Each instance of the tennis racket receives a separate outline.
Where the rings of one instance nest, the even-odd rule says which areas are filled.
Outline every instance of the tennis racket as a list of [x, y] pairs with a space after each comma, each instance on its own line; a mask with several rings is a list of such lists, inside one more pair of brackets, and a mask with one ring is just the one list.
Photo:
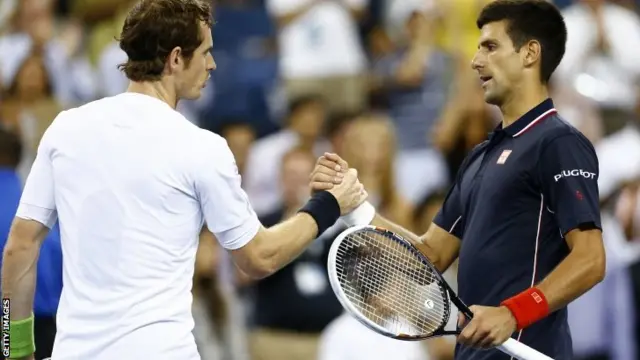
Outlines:
[[[473, 317], [472, 313], [447, 283], [431, 262], [423, 254], [404, 238], [388, 230], [372, 226], [353, 226], [339, 234], [330, 249], [328, 261], [328, 272], [332, 288], [343, 307], [353, 316], [369, 329], [388, 337], [404, 341], [419, 340], [446, 335], [458, 335], [460, 330], [445, 330], [451, 315], [451, 302], [469, 319]], [[503, 352], [521, 360], [552, 360], [551, 358], [511, 338], [497, 348]]]

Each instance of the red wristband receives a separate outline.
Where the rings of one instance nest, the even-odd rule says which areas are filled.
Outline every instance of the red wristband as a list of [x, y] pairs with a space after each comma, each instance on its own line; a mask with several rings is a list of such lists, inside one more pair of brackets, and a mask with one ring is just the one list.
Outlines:
[[511, 312], [515, 318], [517, 323], [517, 330], [523, 329], [547, 316], [549, 311], [549, 307], [544, 295], [539, 289], [532, 287], [502, 302], [501, 305], [506, 306]]

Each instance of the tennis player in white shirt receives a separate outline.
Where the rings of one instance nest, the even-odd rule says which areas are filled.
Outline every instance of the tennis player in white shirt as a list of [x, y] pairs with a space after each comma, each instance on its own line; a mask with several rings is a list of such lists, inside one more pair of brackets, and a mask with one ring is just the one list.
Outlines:
[[240, 186], [240, 178], [232, 154], [222, 137], [196, 127], [175, 110], [178, 99], [197, 99], [215, 65], [211, 52], [211, 5], [195, 0], [142, 0], [127, 16], [119, 44], [128, 56], [128, 61], [120, 67], [131, 81], [127, 92], [60, 113], [43, 137], [26, 185], [4, 253], [2, 273], [3, 298], [10, 299], [10, 341], [11, 358], [32, 360], [34, 351], [32, 310], [39, 248], [50, 227], [59, 219], [62, 239], [64, 284], [57, 316], [57, 332], [52, 360], [200, 360], [192, 332], [193, 327], [191, 287], [199, 232], [205, 223], [243, 271], [256, 278], [268, 276], [289, 262], [336, 220], [362, 203], [367, 196], [353, 169], [346, 173], [342, 185], [315, 194], [296, 216], [269, 229], [263, 228]]

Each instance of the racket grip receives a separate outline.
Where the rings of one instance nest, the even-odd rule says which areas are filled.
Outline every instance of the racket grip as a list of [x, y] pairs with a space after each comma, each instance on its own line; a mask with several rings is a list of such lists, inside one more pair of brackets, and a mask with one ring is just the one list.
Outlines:
[[534, 349], [510, 337], [508, 340], [498, 347], [498, 349], [507, 354], [517, 359], [522, 360], [553, 360], [552, 358], [546, 355], [541, 353]]

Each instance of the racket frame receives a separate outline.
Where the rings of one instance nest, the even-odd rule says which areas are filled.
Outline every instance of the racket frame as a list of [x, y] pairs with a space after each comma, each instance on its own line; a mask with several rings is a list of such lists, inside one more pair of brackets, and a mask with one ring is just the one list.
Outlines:
[[459, 335], [459, 330], [444, 330], [451, 316], [451, 306], [447, 304], [446, 316], [444, 316], [446, 320], [433, 332], [427, 335], [411, 335], [400, 333], [395, 333], [390, 331], [370, 320], [357, 309], [348, 298], [340, 283], [337, 272], [336, 263], [337, 253], [341, 244], [346, 237], [356, 232], [365, 231], [374, 231], [398, 243], [410, 251], [419, 258], [424, 265], [430, 268], [437, 278], [437, 280], [444, 288], [447, 302], [450, 300], [461, 311], [467, 316], [472, 316], [471, 312], [467, 306], [459, 299], [453, 290], [447, 283], [442, 275], [424, 254], [423, 254], [408, 241], [399, 235], [393, 232], [383, 228], [371, 225], [357, 225], [349, 228], [337, 236], [330, 249], [328, 259], [328, 267], [329, 281], [333, 290], [342, 306], [356, 318], [361, 323], [372, 330], [380, 333], [395, 339], [407, 341], [419, 341], [431, 338], [448, 335]]
[[[447, 297], [468, 319], [472, 319], [473, 315], [469, 308], [457, 295], [446, 281], [442, 275], [426, 256], [408, 241], [399, 235], [387, 229], [371, 225], [361, 225], [348, 228], [338, 235], [332, 244], [328, 258], [328, 272], [330, 284], [338, 300], [347, 311], [361, 323], [368, 328], [382, 335], [402, 341], [417, 341], [447, 335], [459, 335], [460, 330], [450, 331], [443, 330], [452, 314], [447, 317], [447, 321], [430, 335], [420, 336], [393, 333], [365, 317], [351, 302], [346, 295], [339, 281], [336, 268], [336, 256], [340, 245], [345, 238], [355, 232], [366, 230], [380, 233], [404, 246], [421, 259], [424, 264], [432, 269], [441, 285], [445, 288]], [[510, 337], [506, 342], [496, 348], [518, 360], [553, 360], [552, 358]], [[451, 309], [449, 305], [449, 313]]]

